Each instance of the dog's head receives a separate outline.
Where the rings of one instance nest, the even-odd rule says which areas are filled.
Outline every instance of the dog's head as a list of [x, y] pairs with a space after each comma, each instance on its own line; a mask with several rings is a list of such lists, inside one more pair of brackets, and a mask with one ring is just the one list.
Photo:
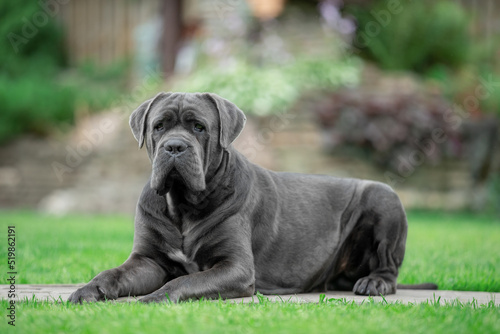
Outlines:
[[175, 182], [180, 182], [190, 190], [194, 192], [200, 192], [206, 189], [206, 177], [211, 167], [220, 162], [222, 153], [227, 149], [240, 133], [245, 123], [246, 119], [242, 111], [232, 103], [214, 94], [208, 93], [160, 93], [153, 98], [142, 103], [132, 114], [129, 122], [134, 136], [139, 144], [140, 149], [145, 142], [149, 157], [152, 162], [152, 168], [151, 187], [161, 195], [166, 194]]

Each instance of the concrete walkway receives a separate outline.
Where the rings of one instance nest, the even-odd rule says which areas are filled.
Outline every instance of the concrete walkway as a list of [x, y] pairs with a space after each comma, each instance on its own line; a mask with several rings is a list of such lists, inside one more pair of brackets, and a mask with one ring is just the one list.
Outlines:
[[[500, 305], [500, 293], [475, 292], [435, 290], [398, 290], [397, 294], [386, 296], [385, 299], [389, 302], [400, 302], [404, 304], [413, 303], [433, 302], [437, 301], [441, 304], [457, 301], [464, 303], [476, 301], [478, 305], [488, 304], [492, 299], [496, 305]], [[16, 300], [25, 300], [26, 298], [30, 300], [34, 297], [38, 300], [58, 301], [59, 300], [66, 301], [71, 293], [85, 284], [51, 285], [31, 285], [24, 284], [15, 286]], [[320, 293], [307, 293], [307, 294], [273, 296], [265, 296], [271, 301], [312, 302], [317, 303], [319, 300]], [[327, 299], [343, 299], [360, 303], [368, 299], [368, 297], [355, 295], [351, 292], [344, 292], [330, 291], [325, 294]], [[258, 297], [254, 297], [238, 298], [227, 300], [232, 302], [241, 303], [258, 302]], [[8, 299], [10, 285], [0, 285], [0, 299]], [[118, 301], [135, 301], [139, 298], [131, 297], [118, 298]], [[382, 297], [373, 297], [374, 302], [383, 302]]]

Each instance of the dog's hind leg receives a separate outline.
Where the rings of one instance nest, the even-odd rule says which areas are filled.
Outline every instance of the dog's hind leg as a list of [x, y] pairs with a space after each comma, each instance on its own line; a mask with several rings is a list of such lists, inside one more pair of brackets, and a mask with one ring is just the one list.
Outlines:
[[379, 184], [374, 184], [366, 189], [365, 194], [366, 207], [368, 213], [372, 213], [371, 217], [364, 216], [370, 220], [373, 227], [373, 243], [371, 246], [373, 251], [368, 259], [369, 273], [367, 276], [359, 278], [353, 288], [354, 293], [364, 295], [381, 295], [392, 294], [396, 292], [396, 282], [399, 268], [401, 265], [404, 257], [407, 233], [407, 222], [405, 213], [399, 199], [392, 189], [385, 185]]
[[359, 217], [354, 228], [346, 240], [339, 253], [336, 270], [336, 275], [330, 283], [328, 288], [341, 289], [352, 289], [356, 294], [365, 295], [381, 295], [392, 294], [396, 292], [396, 282], [398, 274], [398, 270], [402, 263], [404, 256], [407, 231], [407, 224], [405, 212], [396, 194], [386, 185], [375, 183], [366, 188], [360, 202], [362, 212]]

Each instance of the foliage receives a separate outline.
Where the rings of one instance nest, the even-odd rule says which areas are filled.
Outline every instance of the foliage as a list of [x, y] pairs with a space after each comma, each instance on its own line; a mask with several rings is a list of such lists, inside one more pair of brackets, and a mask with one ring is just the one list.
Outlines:
[[[480, 100], [480, 107], [483, 112], [497, 114], [495, 115], [500, 116], [500, 75], [497, 74], [492, 76], [491, 72], [484, 74], [483, 78], [487, 78], [489, 77], [492, 81], [496, 83], [492, 90], [492, 91], [488, 97]], [[477, 86], [474, 88], [477, 89]]]
[[359, 81], [360, 63], [354, 58], [342, 61], [335, 61], [329, 58], [307, 58], [303, 57], [285, 65], [270, 65], [256, 66], [242, 61], [226, 68], [214, 67], [204, 67], [199, 69], [179, 83], [175, 83], [174, 90], [193, 92], [214, 92], [233, 102], [248, 114], [265, 115], [275, 113], [292, 106], [299, 98], [304, 91], [315, 89], [330, 89], [342, 86], [353, 86]]
[[440, 96], [422, 89], [418, 89], [417, 84], [410, 84], [403, 79], [395, 78], [384, 78], [385, 83], [377, 82], [354, 89], [339, 90], [329, 95], [320, 102], [314, 110], [323, 128], [325, 143], [330, 150], [343, 149], [353, 149], [367, 156], [381, 168], [396, 170], [402, 164], [421, 164], [423, 159], [427, 159], [432, 162], [438, 162], [444, 156], [458, 156], [462, 152], [454, 145], [460, 142], [459, 127], [462, 122], [460, 110], [453, 110], [450, 104]]
[[2, 112], [0, 115], [0, 142], [11, 138], [20, 133], [26, 132], [45, 133], [53, 123], [67, 122], [71, 120], [73, 116], [74, 103], [75, 97], [75, 91], [68, 87], [64, 87], [50, 80], [37, 76], [28, 75], [13, 79], [9, 79], [4, 76], [0, 76], [0, 105], [2, 105]]
[[[2, 108], [0, 123], [0, 142], [20, 132], [40, 129], [45, 121], [64, 121], [71, 117], [73, 94], [67, 90], [59, 87], [52, 78], [55, 74], [55, 69], [63, 63], [64, 56], [60, 48], [62, 41], [62, 34], [53, 21], [39, 27], [34, 26], [31, 20], [34, 14], [40, 10], [35, 2], [26, 0], [15, 2], [1, 2], [0, 7], [0, 35], [4, 36], [0, 41], [0, 101]], [[31, 29], [35, 29], [33, 33], [27, 34]]]
[[413, 70], [421, 73], [434, 66], [444, 65], [454, 69], [466, 63], [471, 47], [471, 42], [467, 29], [469, 21], [465, 11], [460, 4], [449, 0], [431, 1], [402, 1], [397, 10], [391, 5], [392, 1], [377, 1], [371, 6], [350, 6], [345, 10], [355, 17], [358, 23], [358, 29], [354, 44], [365, 57], [375, 61], [384, 69], [397, 70]]
[[36, 24], [34, 18], [36, 14], [45, 14], [36, 2], [28, 0], [20, 0], [18, 1], [2, 1], [0, 4], [0, 34], [2, 37], [0, 40], [0, 68], [2, 75], [12, 78], [16, 78], [31, 72], [37, 73], [41, 76], [47, 76], [53, 74], [53, 70], [58, 66], [63, 65], [65, 57], [61, 47], [62, 46], [63, 34], [60, 28], [56, 24], [54, 20], [48, 19], [45, 24]]
[[489, 180], [487, 192], [488, 190], [488, 200], [486, 204], [486, 209], [485, 211], [495, 212], [495, 213], [500, 215], [500, 206], [497, 204], [500, 203], [500, 177], [499, 173], [495, 173], [491, 178], [490, 180]]
[[[21, 133], [27, 132], [45, 134], [55, 125], [69, 123], [73, 121], [75, 111], [79, 106], [84, 105], [92, 109], [100, 109], [110, 104], [111, 100], [117, 96], [117, 90], [111, 85], [97, 87], [87, 79], [87, 85], [80, 85], [81, 81], [68, 80], [60, 75], [65, 65], [65, 55], [63, 51], [63, 32], [49, 13], [45, 12], [39, 2], [26, 0], [0, 2], [0, 35], [4, 37], [0, 41], [0, 102], [2, 109], [0, 116], [0, 143], [10, 139]], [[82, 70], [78, 73], [80, 78], [93, 78]], [[39, 19], [46, 18], [46, 22]]]
[[[479, 102], [478, 112], [482, 114], [493, 114], [500, 117], [500, 71], [495, 71], [487, 66], [484, 67], [471, 72], [468, 78], [468, 86], [462, 90], [454, 84], [451, 85], [456, 88], [455, 99], [460, 103], [464, 104], [467, 96], [476, 97]], [[456, 75], [447, 82], [443, 82], [443, 85], [450, 85], [450, 81], [452, 82], [458, 79]], [[463, 82], [467, 80], [467, 78], [463, 78]]]

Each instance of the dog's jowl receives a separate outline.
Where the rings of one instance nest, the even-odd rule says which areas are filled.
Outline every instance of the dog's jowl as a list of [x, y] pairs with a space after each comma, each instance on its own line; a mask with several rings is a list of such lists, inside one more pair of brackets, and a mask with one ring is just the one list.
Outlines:
[[285, 294], [332, 290], [353, 290], [356, 294], [373, 295], [396, 293], [398, 270], [404, 258], [407, 227], [405, 212], [396, 194], [389, 186], [376, 182], [316, 175], [272, 172], [253, 164], [230, 145], [243, 129], [246, 119], [242, 111], [232, 103], [214, 94], [206, 93], [161, 93], [138, 107], [130, 116], [130, 127], [141, 148], [145, 144], [152, 166], [152, 172], [137, 203], [133, 249], [128, 259], [119, 267], [104, 271], [70, 296], [71, 302], [96, 301], [132, 295], [142, 296], [142, 302], [173, 301], [201, 298], [229, 298], [251, 296], [257, 291], [266, 294]]

